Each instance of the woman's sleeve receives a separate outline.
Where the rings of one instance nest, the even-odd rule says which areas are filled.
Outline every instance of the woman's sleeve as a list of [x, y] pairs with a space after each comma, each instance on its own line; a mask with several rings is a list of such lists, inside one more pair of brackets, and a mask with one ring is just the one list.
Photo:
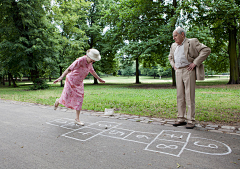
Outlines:
[[92, 63], [89, 67], [89, 71], [91, 74], [96, 71], [94, 69], [92, 65]]
[[82, 58], [79, 58], [73, 62], [68, 68], [68, 69], [72, 71], [79, 68], [81, 64], [82, 60]]

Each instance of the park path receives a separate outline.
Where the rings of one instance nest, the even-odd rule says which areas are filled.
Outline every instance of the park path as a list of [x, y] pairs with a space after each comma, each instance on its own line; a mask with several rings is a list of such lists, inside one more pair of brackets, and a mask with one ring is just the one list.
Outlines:
[[[73, 120], [75, 112], [62, 108], [54, 111], [52, 106], [47, 106], [25, 103], [0, 100], [0, 138], [1, 142], [0, 149], [0, 168], [22, 168], [26, 169], [31, 168], [76, 168], [97, 169], [128, 168], [138, 169], [155, 168], [159, 169], [166, 168], [212, 168], [227, 169], [225, 168], [237, 169], [240, 165], [240, 136], [235, 134], [229, 134], [210, 132], [196, 129], [192, 130], [188, 130], [183, 127], [174, 127], [169, 123], [162, 124], [153, 119], [150, 124], [147, 117], [132, 117], [134, 118], [120, 116], [107, 117], [100, 112], [82, 112], [81, 116], [81, 120], [85, 122], [85, 126], [79, 126], [74, 124]], [[136, 118], [140, 118], [141, 122], [135, 122]]]

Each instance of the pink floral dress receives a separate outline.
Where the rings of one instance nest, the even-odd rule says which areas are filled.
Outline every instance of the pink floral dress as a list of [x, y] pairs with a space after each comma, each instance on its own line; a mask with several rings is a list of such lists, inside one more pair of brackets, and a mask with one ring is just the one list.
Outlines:
[[69, 70], [71, 70], [71, 72], [67, 74], [65, 83], [63, 91], [61, 96], [58, 102], [66, 107], [76, 110], [81, 110], [84, 96], [84, 86], [83, 81], [89, 73], [90, 71], [90, 73], [94, 72], [94, 70], [91, 62], [89, 65], [87, 62], [87, 58], [84, 56], [83, 56], [74, 61], [69, 67]]

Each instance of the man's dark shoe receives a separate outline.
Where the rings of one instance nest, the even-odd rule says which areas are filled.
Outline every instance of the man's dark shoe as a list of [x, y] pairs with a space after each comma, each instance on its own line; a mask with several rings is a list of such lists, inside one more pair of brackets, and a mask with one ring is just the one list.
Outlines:
[[193, 129], [195, 126], [195, 124], [189, 123], [186, 125], [186, 129]]
[[184, 122], [176, 122], [172, 125], [175, 126], [179, 126], [186, 125], [188, 123]]

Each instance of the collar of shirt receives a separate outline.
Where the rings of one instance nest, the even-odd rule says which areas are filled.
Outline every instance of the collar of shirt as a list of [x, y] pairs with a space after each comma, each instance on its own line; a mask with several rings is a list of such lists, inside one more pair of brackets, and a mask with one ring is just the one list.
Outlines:
[[186, 40], [186, 37], [180, 45], [176, 45], [179, 47], [183, 45]]

